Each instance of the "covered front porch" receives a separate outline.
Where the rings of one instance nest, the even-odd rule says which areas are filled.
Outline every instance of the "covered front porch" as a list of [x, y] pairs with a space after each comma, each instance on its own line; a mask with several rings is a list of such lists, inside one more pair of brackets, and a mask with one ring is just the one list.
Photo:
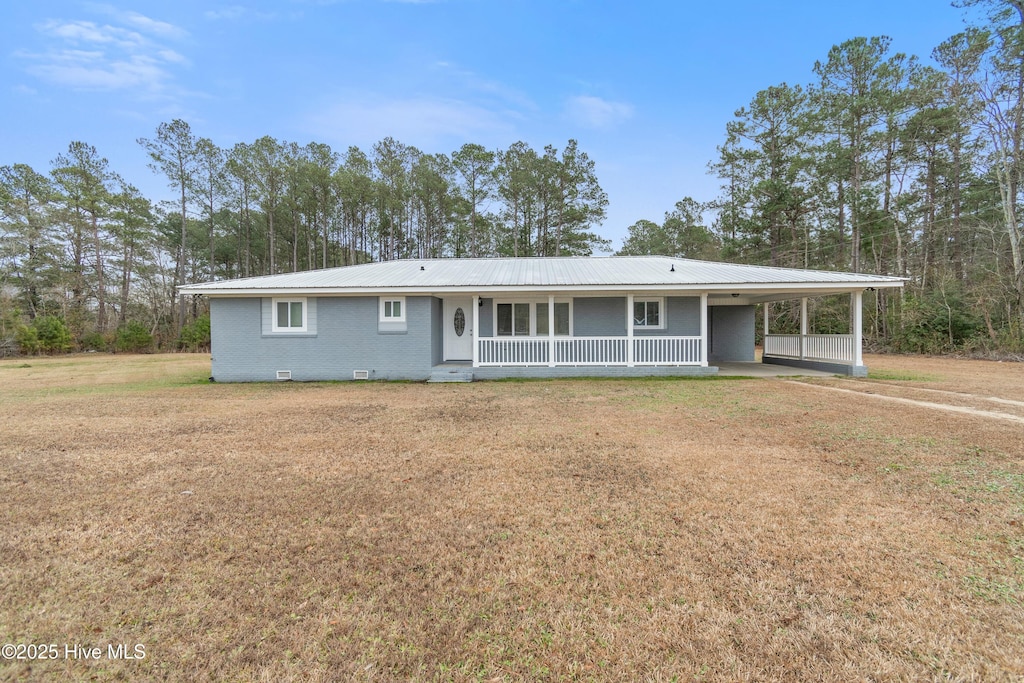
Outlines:
[[[464, 355], [446, 356], [445, 361], [462, 361], [477, 377], [610, 375], [614, 376], [651, 375], [717, 374], [719, 362], [754, 362], [755, 304], [762, 304], [765, 312], [762, 363], [860, 377], [868, 372], [862, 361], [862, 290], [850, 292], [851, 318], [850, 331], [845, 334], [810, 334], [807, 296], [801, 297], [800, 333], [792, 334], [771, 333], [770, 302], [793, 300], [795, 291], [729, 293], [679, 292], [606, 293], [600, 296], [571, 293], [536, 293], [507, 298], [472, 295], [462, 303], [445, 301], [454, 322], [446, 327], [446, 339], [455, 341], [454, 350], [463, 342]], [[813, 293], [820, 296], [836, 292]]]
[[[530, 303], [527, 296], [520, 302], [502, 301], [474, 296], [472, 329], [481, 331], [472, 342], [472, 368], [532, 367], [537, 368], [686, 368], [705, 369], [695, 374], [712, 374], [717, 370], [708, 363], [708, 294], [686, 297], [658, 296], [578, 297], [549, 295]], [[613, 334], [575, 334], [580, 329], [590, 331], [603, 329], [617, 332]], [[675, 334], [681, 330], [692, 332], [688, 334]], [[489, 315], [480, 316], [483, 309]]]

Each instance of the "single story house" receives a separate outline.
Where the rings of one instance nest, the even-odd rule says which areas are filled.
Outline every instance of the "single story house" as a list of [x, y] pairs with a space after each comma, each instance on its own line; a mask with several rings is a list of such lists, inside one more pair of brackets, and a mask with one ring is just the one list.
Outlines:
[[[650, 256], [401, 260], [182, 286], [179, 293], [209, 297], [211, 324], [212, 379], [219, 381], [386, 379], [395, 380], [462, 380], [516, 377], [679, 375], [716, 374], [716, 362], [755, 361], [755, 304], [782, 300], [803, 299], [802, 334], [765, 336], [763, 361], [858, 375], [867, 374], [861, 358], [861, 292], [871, 288], [902, 287], [903, 281], [895, 277], [707, 262], [668, 257]], [[850, 293], [853, 313], [849, 334], [807, 334], [806, 297]]]

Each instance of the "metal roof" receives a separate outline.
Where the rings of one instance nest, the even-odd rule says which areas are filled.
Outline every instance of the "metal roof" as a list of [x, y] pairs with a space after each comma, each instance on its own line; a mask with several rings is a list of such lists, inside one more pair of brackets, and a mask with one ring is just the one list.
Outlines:
[[586, 289], [608, 290], [636, 288], [647, 289], [662, 288], [667, 290], [705, 288], [709, 290], [770, 288], [774, 290], [790, 286], [800, 290], [821, 287], [829, 290], [903, 286], [902, 278], [873, 275], [710, 262], [658, 256], [616, 257], [557, 257], [397, 260], [318, 270], [185, 285], [179, 288], [180, 293], [218, 295], [276, 293], [353, 293], [377, 290], [418, 292], [474, 289], [487, 291], [518, 290], [576, 291]]

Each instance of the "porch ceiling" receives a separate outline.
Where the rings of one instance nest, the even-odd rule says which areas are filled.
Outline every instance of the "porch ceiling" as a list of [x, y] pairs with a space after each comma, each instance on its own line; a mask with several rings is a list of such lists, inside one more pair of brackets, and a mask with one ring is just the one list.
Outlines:
[[708, 306], [748, 305], [759, 304], [767, 302], [788, 301], [805, 297], [809, 298], [834, 295], [851, 294], [858, 291], [865, 291], [865, 287], [850, 288], [822, 288], [781, 291], [775, 290], [762, 292], [754, 291], [737, 292], [726, 295], [719, 293], [708, 294]]

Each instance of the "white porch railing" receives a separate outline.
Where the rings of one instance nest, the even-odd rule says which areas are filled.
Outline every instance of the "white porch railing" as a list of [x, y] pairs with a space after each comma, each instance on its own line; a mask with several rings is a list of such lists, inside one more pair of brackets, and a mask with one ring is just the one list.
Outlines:
[[548, 339], [535, 337], [503, 337], [499, 338], [479, 338], [479, 358], [478, 362], [479, 366], [502, 365], [548, 365], [550, 345]]
[[812, 334], [806, 335], [792, 334], [786, 335], [770, 334], [765, 336], [764, 345], [764, 355], [802, 360], [810, 360], [850, 364], [854, 364], [854, 336], [850, 334]]
[[628, 361], [627, 352], [627, 337], [555, 337], [555, 365], [626, 365]]
[[678, 337], [646, 336], [634, 338], [634, 364], [639, 365], [701, 365], [701, 336]]
[[[630, 365], [628, 337], [556, 337], [552, 340], [548, 337], [491, 337], [478, 339], [478, 366], [544, 365], [567, 366], [587, 366]], [[633, 365], [701, 365], [701, 336], [678, 337], [645, 336], [633, 338]], [[552, 346], [555, 359], [551, 363]]]

